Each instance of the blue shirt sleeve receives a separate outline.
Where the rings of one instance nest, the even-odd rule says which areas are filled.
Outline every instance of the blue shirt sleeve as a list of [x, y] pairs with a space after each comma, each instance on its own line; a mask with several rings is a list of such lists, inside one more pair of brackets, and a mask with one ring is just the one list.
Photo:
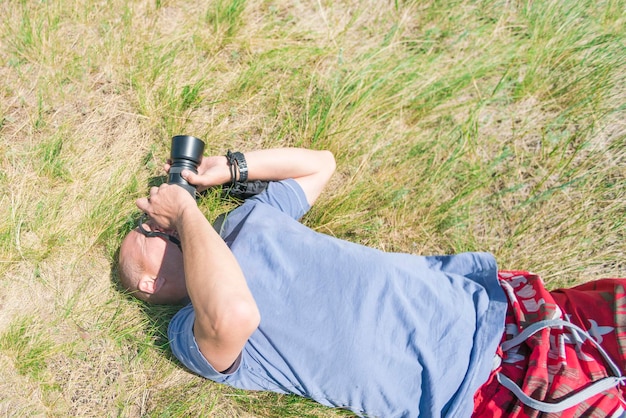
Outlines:
[[301, 218], [310, 208], [305, 194], [303, 190], [296, 180], [292, 179], [288, 179], [276, 182], [270, 182], [265, 191], [251, 198], [247, 199], [244, 205], [253, 205], [259, 202], [267, 204], [277, 209], [295, 219]]
[[195, 314], [192, 305], [189, 304], [178, 312], [172, 319], [168, 327], [168, 337], [170, 341], [170, 347], [174, 355], [192, 372], [209, 379], [222, 383], [226, 383], [226, 376], [217, 371], [205, 358], [200, 351], [193, 333], [193, 325], [195, 318]]

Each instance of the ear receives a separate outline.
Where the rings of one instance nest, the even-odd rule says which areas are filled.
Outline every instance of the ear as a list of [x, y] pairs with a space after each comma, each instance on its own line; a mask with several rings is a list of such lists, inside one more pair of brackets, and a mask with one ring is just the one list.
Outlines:
[[162, 280], [158, 277], [143, 276], [140, 280], [138, 284], [138, 289], [142, 292], [149, 294], [154, 294], [159, 290], [162, 285]]

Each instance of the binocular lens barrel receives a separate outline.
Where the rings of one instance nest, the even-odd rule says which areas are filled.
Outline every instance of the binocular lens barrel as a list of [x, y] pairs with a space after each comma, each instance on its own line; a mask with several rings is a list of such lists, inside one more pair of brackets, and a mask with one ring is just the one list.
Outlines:
[[168, 184], [175, 184], [182, 187], [195, 197], [196, 187], [190, 184], [181, 176], [181, 172], [186, 169], [191, 171], [197, 174], [197, 168], [201, 161], [204, 150], [205, 144], [202, 140], [192, 136], [182, 135], [172, 136], [171, 153], [170, 157], [171, 163], [168, 179]]

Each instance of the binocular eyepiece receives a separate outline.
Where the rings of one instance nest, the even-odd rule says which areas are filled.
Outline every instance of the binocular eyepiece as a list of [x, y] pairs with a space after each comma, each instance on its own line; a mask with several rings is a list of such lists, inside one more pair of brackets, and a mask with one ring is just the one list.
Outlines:
[[170, 158], [171, 162], [168, 179], [168, 184], [175, 184], [182, 187], [195, 197], [196, 187], [190, 184], [181, 176], [181, 172], [186, 169], [191, 171], [197, 174], [197, 169], [202, 159], [205, 143], [196, 137], [184, 135], [177, 135], [172, 138]]

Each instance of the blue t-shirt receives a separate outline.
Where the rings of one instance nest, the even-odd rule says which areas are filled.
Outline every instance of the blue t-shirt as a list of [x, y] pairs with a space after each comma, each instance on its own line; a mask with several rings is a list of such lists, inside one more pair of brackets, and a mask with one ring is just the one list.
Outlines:
[[497, 280], [497, 267], [493, 257], [486, 253], [467, 253], [451, 256], [421, 256], [384, 252], [316, 232], [296, 221], [309, 209], [304, 192], [294, 180], [270, 183], [265, 192], [248, 200], [228, 215], [222, 227], [221, 235], [237, 258], [261, 313], [261, 323], [244, 347], [237, 369], [227, 374], [218, 373], [202, 356], [193, 337], [194, 309], [189, 305], [176, 314], [168, 327], [172, 352], [189, 369], [204, 377], [240, 388], [302, 395], [329, 406], [347, 408], [360, 415], [379, 417], [470, 417], [473, 407], [473, 394], [488, 377], [495, 352], [504, 328], [506, 300]]

